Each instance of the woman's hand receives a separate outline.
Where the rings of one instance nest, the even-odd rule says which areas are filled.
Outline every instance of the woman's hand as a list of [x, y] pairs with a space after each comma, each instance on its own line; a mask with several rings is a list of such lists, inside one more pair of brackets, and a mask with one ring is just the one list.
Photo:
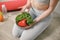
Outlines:
[[44, 11], [41, 15], [36, 18], [35, 18], [37, 22], [38, 22], [44, 19], [50, 15], [54, 10], [59, 0], [50, 0], [49, 7], [48, 9]]
[[33, 23], [28, 26], [24, 27], [24, 29], [28, 29], [33, 27], [36, 23], [36, 21], [33, 22]]
[[27, 0], [27, 4], [24, 6], [23, 6], [21, 11], [19, 12], [23, 12], [27, 9], [29, 10], [27, 11], [28, 13], [31, 7], [31, 2], [30, 1], [32, 0]]
[[32, 6], [26, 6], [22, 7], [22, 8], [20, 12], [25, 12], [23, 11], [29, 12], [29, 11], [31, 7]]

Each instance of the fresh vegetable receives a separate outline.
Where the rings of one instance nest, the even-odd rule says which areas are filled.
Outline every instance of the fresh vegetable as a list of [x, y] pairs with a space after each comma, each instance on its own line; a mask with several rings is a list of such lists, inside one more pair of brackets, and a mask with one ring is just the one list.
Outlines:
[[29, 13], [27, 12], [22, 12], [22, 14], [19, 14], [16, 18], [16, 22], [18, 25], [19, 21], [20, 21], [24, 19], [26, 19], [26, 21], [27, 25], [31, 25], [29, 24], [33, 23], [33, 19]]
[[27, 26], [26, 19], [24, 19], [18, 22], [18, 26], [25, 27]]
[[0, 12], [0, 22], [2, 22], [4, 20], [2, 12]]

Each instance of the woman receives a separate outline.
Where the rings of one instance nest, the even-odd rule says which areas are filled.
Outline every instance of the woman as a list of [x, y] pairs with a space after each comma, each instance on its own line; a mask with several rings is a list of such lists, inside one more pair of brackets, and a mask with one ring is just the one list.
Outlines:
[[[34, 40], [37, 36], [41, 34], [41, 32], [43, 32], [48, 26], [51, 22], [52, 17], [51, 13], [52, 15], [52, 12], [56, 6], [58, 2], [58, 0], [28, 0], [26, 5], [23, 7], [22, 11], [26, 9], [30, 10], [29, 11], [29, 12], [33, 18], [34, 20], [34, 24], [30, 24], [32, 25], [26, 27], [27, 30], [22, 29], [15, 24], [14, 23], [14, 27], [12, 31], [13, 35], [13, 36], [18, 37], [20, 36], [20, 40]], [[33, 28], [30, 28], [31, 27]]]

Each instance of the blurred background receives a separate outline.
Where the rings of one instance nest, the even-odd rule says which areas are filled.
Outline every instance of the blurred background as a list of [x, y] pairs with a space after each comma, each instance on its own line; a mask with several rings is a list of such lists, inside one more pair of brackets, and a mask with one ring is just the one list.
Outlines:
[[[59, 0], [58, 4], [53, 12], [53, 18], [52, 22], [46, 30], [40, 35], [35, 39], [38, 40], [60, 40], [60, 2]], [[15, 22], [15, 18], [17, 14], [18, 16], [19, 12], [20, 11], [16, 11], [12, 12], [8, 12], [7, 15], [9, 16], [8, 19], [3, 22], [0, 22], [0, 40], [20, 40], [18, 39], [17, 39], [12, 36], [12, 31], [13, 25]], [[7, 1], [5, 0], [0, 0], [0, 2]]]

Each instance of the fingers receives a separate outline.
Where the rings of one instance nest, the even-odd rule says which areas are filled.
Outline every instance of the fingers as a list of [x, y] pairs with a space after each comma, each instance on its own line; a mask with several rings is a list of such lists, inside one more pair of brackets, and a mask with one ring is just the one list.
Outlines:
[[25, 27], [26, 30], [31, 28], [31, 26], [27, 26], [29, 27]]
[[31, 28], [31, 26], [27, 26], [26, 27], [22, 27], [23, 29], [27, 29], [26, 30]]
[[25, 12], [29, 12], [30, 10], [30, 8], [23, 7], [20, 12], [21, 12], [21, 13], [25, 11]]
[[25, 12], [29, 12], [30, 9], [25, 9]]
[[26, 8], [22, 8], [20, 12], [24, 12]]

